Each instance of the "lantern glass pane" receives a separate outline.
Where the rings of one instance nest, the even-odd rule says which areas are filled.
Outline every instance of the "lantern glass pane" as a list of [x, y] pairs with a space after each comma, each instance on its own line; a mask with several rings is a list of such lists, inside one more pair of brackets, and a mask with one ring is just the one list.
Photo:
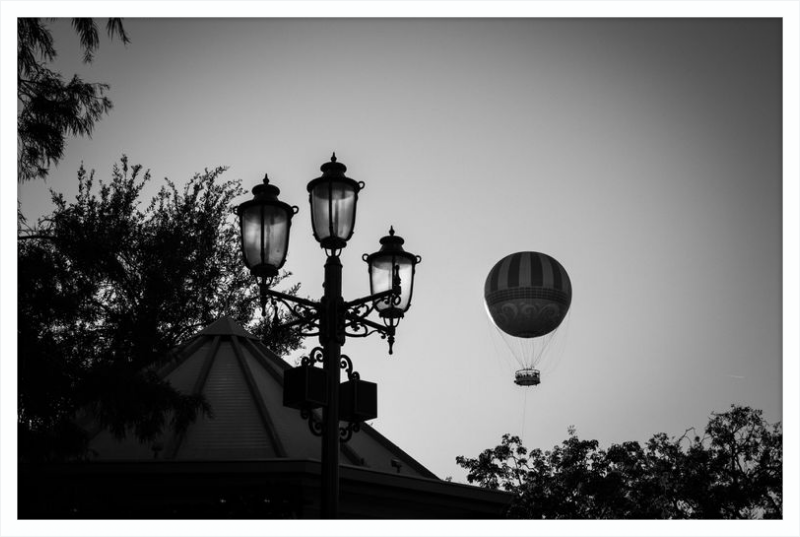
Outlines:
[[261, 265], [270, 265], [276, 268], [280, 268], [285, 260], [288, 240], [289, 216], [284, 208], [270, 205], [252, 205], [244, 210], [241, 216], [243, 241], [246, 265], [250, 268]]
[[404, 312], [408, 309], [412, 292], [413, 280], [413, 265], [411, 261], [404, 257], [394, 257], [390, 254], [382, 256], [378, 256], [372, 261], [371, 270], [371, 292], [374, 294], [392, 289], [392, 267], [393, 263], [399, 266], [399, 272], [401, 288], [401, 302], [396, 306], [389, 304], [382, 300], [376, 303], [376, 310], [382, 311], [392, 308], [396, 308]]
[[336, 181], [323, 181], [314, 187], [311, 194], [311, 202], [312, 222], [317, 239], [321, 241], [332, 236], [339, 239], [348, 240], [351, 236], [354, 224], [356, 192], [352, 184]]

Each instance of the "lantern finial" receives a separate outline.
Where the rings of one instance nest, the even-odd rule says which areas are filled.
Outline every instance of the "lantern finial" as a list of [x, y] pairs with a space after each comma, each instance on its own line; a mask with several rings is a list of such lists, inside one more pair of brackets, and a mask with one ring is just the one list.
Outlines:
[[331, 162], [336, 162], [337, 160], [335, 153], [335, 152], [332, 153]]
[[394, 236], [395, 234], [395, 230], [394, 232], [393, 226], [390, 226], [390, 228], [389, 232], [390, 236]]

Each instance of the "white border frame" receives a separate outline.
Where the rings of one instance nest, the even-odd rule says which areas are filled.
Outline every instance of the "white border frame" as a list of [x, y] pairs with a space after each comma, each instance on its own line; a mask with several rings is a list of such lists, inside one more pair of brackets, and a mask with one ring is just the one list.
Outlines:
[[[800, 41], [798, 31], [800, 4], [797, 0], [759, 1], [565, 1], [378, 1], [161, 1], [78, 2], [1, 0], [0, 5], [0, 64], [4, 83], [0, 84], [0, 109], [5, 112], [0, 132], [2, 182], [0, 250], [3, 254], [2, 289], [4, 306], [0, 312], [4, 360], [0, 360], [2, 389], [2, 424], [0, 448], [2, 464], [0, 535], [28, 536], [57, 535], [80, 537], [158, 535], [205, 536], [225, 535], [258, 536], [269, 534], [293, 535], [392, 536], [423, 534], [472, 536], [493, 535], [531, 535], [631, 536], [708, 535], [731, 537], [749, 535], [800, 536], [798, 465], [799, 383], [800, 327], [800, 210], [799, 122], [800, 114]], [[483, 18], [513, 17], [616, 18], [651, 17], [777, 17], [783, 19], [783, 120], [783, 329], [784, 519], [780, 521], [534, 521], [394, 521], [387, 523], [352, 521], [25, 521], [16, 520], [16, 361], [12, 358], [16, 353], [16, 262], [9, 258], [16, 249], [16, 237], [11, 235], [16, 196], [10, 177], [16, 176], [11, 150], [16, 143], [10, 114], [15, 105], [14, 85], [7, 82], [15, 75], [16, 18], [28, 16], [67, 17], [83, 16], [100, 17], [185, 17], [191, 6], [191, 17], [336, 17], [440, 17]]]

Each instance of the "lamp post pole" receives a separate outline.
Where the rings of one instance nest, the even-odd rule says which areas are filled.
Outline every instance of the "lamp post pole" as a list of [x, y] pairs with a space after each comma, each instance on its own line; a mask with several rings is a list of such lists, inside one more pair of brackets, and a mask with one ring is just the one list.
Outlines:
[[334, 519], [338, 517], [339, 480], [339, 394], [341, 347], [344, 342], [343, 331], [338, 330], [338, 326], [341, 322], [339, 312], [343, 302], [342, 293], [342, 265], [337, 255], [329, 255], [325, 265], [324, 293], [322, 314], [325, 318], [321, 320], [320, 343], [324, 348], [323, 368], [327, 374], [328, 388], [328, 405], [323, 407], [322, 466], [322, 498], [321, 505], [323, 518]]
[[[320, 346], [302, 359], [302, 366], [284, 371], [284, 405], [300, 410], [312, 433], [322, 437], [321, 485], [321, 513], [323, 518], [337, 518], [339, 511], [339, 443], [348, 441], [360, 427], [360, 422], [377, 417], [377, 385], [361, 380], [349, 357], [340, 353], [347, 337], [365, 337], [376, 332], [388, 341], [391, 354], [397, 324], [409, 307], [413, 289], [415, 267], [422, 258], [403, 250], [403, 239], [394, 235], [394, 229], [390, 227], [390, 235], [382, 238], [380, 251], [362, 257], [369, 267], [371, 295], [345, 303], [342, 294], [342, 267], [339, 256], [353, 233], [358, 193], [365, 185], [345, 176], [346, 167], [332, 155], [331, 161], [322, 165], [323, 175], [307, 184], [314, 235], [327, 254], [324, 276], [324, 295], [319, 302], [299, 298], [275, 291], [269, 288], [286, 259], [292, 217], [299, 209], [278, 200], [280, 190], [265, 176], [262, 184], [253, 189], [254, 198], [241, 204], [236, 211], [240, 218], [242, 247], [245, 265], [257, 279], [260, 292], [262, 315], [266, 315], [268, 296], [283, 303], [294, 318], [280, 328], [295, 327], [304, 336], [319, 335]], [[373, 311], [379, 312], [383, 325], [366, 318]], [[340, 384], [341, 369], [347, 369], [348, 382]], [[322, 408], [321, 424], [313, 411]], [[346, 428], [340, 427], [340, 421], [349, 422]], [[313, 366], [321, 361], [322, 370]]]

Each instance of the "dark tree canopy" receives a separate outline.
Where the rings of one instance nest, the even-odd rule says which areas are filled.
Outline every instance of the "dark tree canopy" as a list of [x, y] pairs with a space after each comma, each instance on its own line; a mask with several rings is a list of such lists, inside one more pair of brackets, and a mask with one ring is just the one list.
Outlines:
[[[50, 166], [62, 159], [67, 136], [91, 136], [96, 122], [113, 107], [105, 93], [109, 88], [108, 84], [83, 82], [76, 74], [68, 81], [60, 74], [46, 67], [56, 56], [52, 35], [43, 19], [31, 18], [19, 18], [18, 26], [18, 181], [22, 182], [47, 176]], [[91, 62], [100, 42], [96, 21], [89, 18], [72, 18], [72, 26], [80, 40], [84, 62]], [[117, 36], [126, 44], [130, 41], [120, 19], [108, 19], [106, 29], [109, 37]]]
[[[231, 210], [234, 198], [244, 193], [238, 181], [222, 181], [223, 167], [196, 174], [181, 191], [169, 180], [148, 203], [142, 203], [142, 190], [151, 176], [125, 158], [113, 170], [111, 182], [95, 185], [94, 175], [81, 168], [78, 173], [79, 191], [74, 202], [67, 202], [62, 194], [52, 193], [55, 210], [35, 227], [22, 233], [18, 242], [18, 331], [20, 455], [34, 459], [74, 455], [82, 452], [84, 436], [72, 420], [79, 410], [91, 409], [97, 418], [119, 436], [131, 432], [142, 440], [152, 439], [167, 425], [180, 428], [208, 408], [202, 399], [177, 392], [152, 372], [171, 358], [176, 345], [225, 314], [231, 316], [260, 337], [270, 336], [266, 344], [281, 355], [300, 346], [301, 340], [296, 332], [275, 330], [275, 312], [262, 319], [255, 284], [242, 263], [236, 219]], [[298, 285], [287, 290], [295, 294]], [[286, 320], [278, 313], [277, 322]]]
[[782, 517], [782, 428], [780, 423], [770, 425], [763, 419], [761, 411], [744, 406], [733, 405], [728, 412], [712, 414], [703, 436], [690, 435], [691, 429], [675, 440], [662, 433], [654, 435], [644, 446], [635, 441], [614, 444], [606, 450], [600, 449], [598, 440], [581, 440], [570, 427], [568, 438], [551, 450], [527, 450], [516, 436], [504, 435], [500, 445], [484, 451], [475, 458], [457, 457], [457, 463], [469, 471], [467, 481], [492, 489], [501, 488], [516, 494], [507, 516], [512, 518], [575, 519], [730, 519]]

